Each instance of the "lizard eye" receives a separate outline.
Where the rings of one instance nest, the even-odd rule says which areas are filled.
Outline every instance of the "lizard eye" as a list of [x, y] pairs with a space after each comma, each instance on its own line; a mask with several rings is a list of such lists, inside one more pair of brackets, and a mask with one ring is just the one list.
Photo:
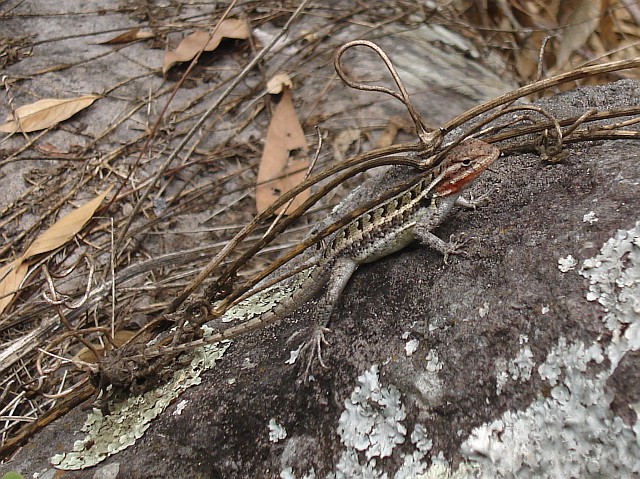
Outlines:
[[466, 158], [461, 161], [461, 164], [466, 167], [471, 165], [472, 161], [470, 158]]

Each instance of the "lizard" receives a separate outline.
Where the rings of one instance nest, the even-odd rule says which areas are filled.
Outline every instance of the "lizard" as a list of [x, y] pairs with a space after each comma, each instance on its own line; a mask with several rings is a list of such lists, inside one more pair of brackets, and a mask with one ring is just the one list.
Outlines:
[[[415, 240], [442, 253], [446, 262], [449, 255], [458, 253], [459, 243], [443, 241], [432, 232], [446, 219], [455, 204], [470, 205], [461, 195], [468, 186], [500, 156], [500, 149], [479, 139], [470, 139], [451, 149], [439, 165], [423, 173], [413, 174], [412, 181], [400, 192], [363, 212], [328, 238], [303, 269], [280, 284], [276, 284], [244, 299], [223, 315], [227, 320], [235, 315], [244, 322], [197, 340], [166, 348], [148, 348], [143, 355], [147, 358], [169, 352], [173, 353], [234, 338], [270, 325], [288, 316], [317, 294], [326, 286], [326, 291], [316, 307], [317, 329], [304, 347], [312, 349], [307, 370], [316, 353], [321, 365], [326, 368], [321, 355], [321, 346], [326, 343], [324, 336], [335, 305], [352, 275], [360, 265], [372, 262], [403, 249]], [[261, 309], [256, 306], [268, 296], [279, 296], [276, 301]]]

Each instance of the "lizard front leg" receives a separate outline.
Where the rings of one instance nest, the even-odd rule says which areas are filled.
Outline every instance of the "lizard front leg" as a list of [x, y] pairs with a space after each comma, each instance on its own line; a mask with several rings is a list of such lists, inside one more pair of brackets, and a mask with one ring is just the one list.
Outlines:
[[451, 240], [447, 242], [436, 236], [433, 232], [444, 220], [448, 215], [450, 211], [460, 198], [458, 197], [449, 196], [441, 199], [429, 207], [425, 213], [418, 219], [413, 227], [412, 231], [414, 239], [424, 245], [434, 249], [444, 255], [444, 260], [447, 264], [449, 256], [455, 254], [464, 254], [462, 247], [467, 241]]

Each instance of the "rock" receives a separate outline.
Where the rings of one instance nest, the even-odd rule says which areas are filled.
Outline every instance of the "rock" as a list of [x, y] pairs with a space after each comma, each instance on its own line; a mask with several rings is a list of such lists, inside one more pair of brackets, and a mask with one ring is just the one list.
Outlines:
[[[359, 269], [351, 280], [333, 318], [325, 358], [331, 369], [319, 370], [308, 386], [297, 382], [298, 367], [284, 364], [296, 342], [287, 340], [302, 327], [312, 325], [313, 303], [287, 321], [234, 342], [218, 365], [202, 375], [202, 384], [190, 389], [165, 411], [136, 444], [104, 461], [100, 467], [119, 463], [118, 477], [136, 478], [185, 477], [229, 478], [268, 477], [462, 477], [628, 477], [640, 471], [640, 425], [637, 421], [639, 385], [636, 352], [640, 347], [640, 164], [637, 144], [631, 141], [598, 141], [564, 146], [567, 154], [560, 164], [546, 164], [533, 154], [507, 156], [481, 180], [480, 189], [494, 188], [489, 204], [474, 211], [457, 211], [437, 233], [444, 239], [455, 233], [469, 239], [466, 256], [455, 258], [445, 267], [441, 255], [417, 246]], [[49, 457], [71, 448], [85, 415], [78, 410], [44, 429], [3, 468], [27, 474], [50, 468]], [[588, 108], [608, 109], [639, 104], [640, 83], [622, 80], [614, 84], [580, 89], [538, 103], [560, 117], [581, 113]], [[93, 477], [93, 469], [65, 473], [68, 478]]]

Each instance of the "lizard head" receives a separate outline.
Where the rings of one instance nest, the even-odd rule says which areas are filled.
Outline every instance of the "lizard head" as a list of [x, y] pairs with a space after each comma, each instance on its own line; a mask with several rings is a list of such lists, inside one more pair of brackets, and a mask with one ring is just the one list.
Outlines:
[[442, 178], [435, 188], [434, 195], [441, 197], [461, 192], [468, 186], [500, 156], [500, 150], [496, 147], [483, 141], [474, 139], [470, 139], [452, 149], [447, 155], [443, 161], [442, 165]]

